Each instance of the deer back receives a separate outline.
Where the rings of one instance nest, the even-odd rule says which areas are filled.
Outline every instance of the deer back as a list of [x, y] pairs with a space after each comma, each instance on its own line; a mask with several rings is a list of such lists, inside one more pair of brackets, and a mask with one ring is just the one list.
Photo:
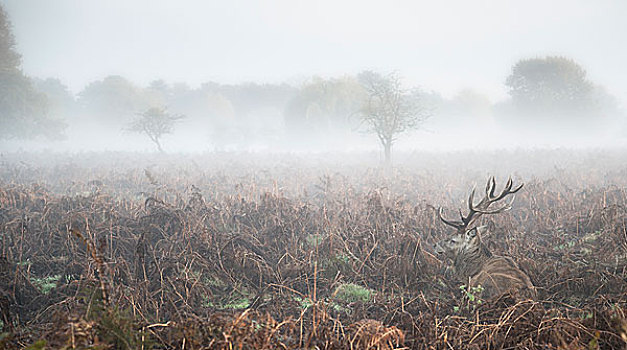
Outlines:
[[498, 256], [493, 256], [485, 262], [479, 272], [470, 278], [470, 286], [476, 286], [481, 285], [484, 289], [484, 297], [489, 298], [498, 296], [508, 292], [513, 292], [524, 298], [528, 298], [535, 299], [537, 296], [537, 292], [528, 275], [521, 270], [515, 262], [510, 257]]

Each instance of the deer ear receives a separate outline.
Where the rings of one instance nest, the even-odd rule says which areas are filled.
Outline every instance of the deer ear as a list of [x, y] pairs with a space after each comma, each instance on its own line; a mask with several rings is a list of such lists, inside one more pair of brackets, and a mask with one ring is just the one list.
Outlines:
[[475, 228], [476, 234], [481, 236], [482, 235], [488, 230], [488, 226], [487, 225], [483, 225]]
[[477, 234], [477, 228], [473, 228], [470, 230], [466, 231], [466, 238], [470, 239], [474, 238]]

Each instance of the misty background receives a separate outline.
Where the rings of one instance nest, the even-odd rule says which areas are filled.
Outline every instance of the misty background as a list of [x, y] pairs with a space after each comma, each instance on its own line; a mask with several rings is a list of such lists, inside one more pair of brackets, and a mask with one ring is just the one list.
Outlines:
[[[142, 151], [189, 152], [220, 151], [385, 151], [386, 142], [396, 150], [439, 150], [532, 147], [623, 147], [627, 142], [627, 89], [626, 2], [622, 1], [529, 1], [522, 3], [506, 1], [442, 1], [437, 3], [362, 1], [222, 1], [88, 1], [0, 0], [2, 11], [0, 58], [2, 63], [0, 152], [42, 150], [69, 151]], [[397, 106], [407, 107], [392, 125], [381, 102], [392, 96], [399, 97]]]

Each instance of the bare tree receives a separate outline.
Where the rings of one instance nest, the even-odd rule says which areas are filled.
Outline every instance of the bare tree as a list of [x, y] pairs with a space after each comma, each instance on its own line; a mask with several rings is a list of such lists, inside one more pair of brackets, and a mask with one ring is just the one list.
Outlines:
[[152, 142], [156, 145], [159, 152], [164, 152], [162, 148], [160, 140], [164, 135], [173, 133], [175, 123], [185, 117], [181, 115], [174, 115], [169, 113], [166, 108], [153, 107], [141, 113], [138, 113], [138, 117], [131, 124], [128, 130], [133, 132], [142, 133], [148, 136]]
[[430, 115], [429, 111], [422, 105], [417, 91], [409, 91], [402, 88], [401, 79], [395, 72], [384, 75], [370, 71], [361, 72], [358, 78], [367, 93], [367, 97], [361, 109], [361, 119], [368, 126], [368, 131], [376, 134], [384, 150], [386, 165], [391, 165], [391, 153], [392, 147], [399, 134], [408, 130], [418, 128]]

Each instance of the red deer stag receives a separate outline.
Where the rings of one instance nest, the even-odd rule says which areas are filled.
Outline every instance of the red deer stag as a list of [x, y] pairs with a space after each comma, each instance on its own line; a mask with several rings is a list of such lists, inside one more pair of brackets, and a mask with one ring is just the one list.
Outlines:
[[481, 236], [484, 227], [471, 227], [482, 214], [495, 214], [503, 212], [511, 208], [513, 201], [496, 209], [489, 207], [494, 203], [519, 191], [524, 185], [513, 188], [511, 177], [500, 194], [495, 194], [495, 180], [492, 176], [488, 181], [484, 198], [475, 206], [473, 199], [475, 192], [473, 188], [468, 199], [469, 213], [465, 216], [460, 212], [461, 221], [446, 220], [443, 216], [441, 207], [439, 211], [439, 218], [446, 224], [455, 228], [456, 232], [450, 237], [442, 240], [435, 245], [435, 252], [453, 260], [455, 272], [462, 282], [474, 287], [481, 285], [484, 289], [483, 296], [487, 298], [498, 296], [508, 292], [515, 292], [521, 297], [535, 299], [537, 295], [536, 290], [527, 274], [526, 275], [510, 257], [494, 255], [482, 241]]

